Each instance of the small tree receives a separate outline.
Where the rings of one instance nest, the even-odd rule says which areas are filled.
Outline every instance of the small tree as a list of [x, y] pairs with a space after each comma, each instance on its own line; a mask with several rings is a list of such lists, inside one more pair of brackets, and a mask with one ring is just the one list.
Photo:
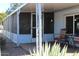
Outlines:
[[6, 13], [9, 14], [15, 10], [16, 9], [24, 3], [11, 3], [10, 5], [10, 9], [9, 7], [8, 10], [7, 9]]
[[5, 17], [8, 15], [5, 13], [0, 13], [0, 24], [1, 22], [4, 18]]

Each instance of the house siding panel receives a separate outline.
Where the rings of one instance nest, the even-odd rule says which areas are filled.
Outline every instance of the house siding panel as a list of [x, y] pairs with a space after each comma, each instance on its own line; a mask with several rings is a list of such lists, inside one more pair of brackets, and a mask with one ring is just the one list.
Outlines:
[[55, 12], [55, 15], [54, 20], [55, 18], [54, 23], [54, 30], [55, 34], [60, 34], [60, 32], [62, 28], [66, 28], [66, 16], [70, 15], [77, 14], [79, 13], [79, 6], [78, 6], [76, 7], [75, 7], [67, 9], [61, 10], [62, 11]]
[[12, 18], [11, 21], [12, 21], [11, 26], [12, 26], [11, 29], [12, 27], [11, 32], [13, 33], [17, 33], [17, 14], [14, 14], [10, 17]]

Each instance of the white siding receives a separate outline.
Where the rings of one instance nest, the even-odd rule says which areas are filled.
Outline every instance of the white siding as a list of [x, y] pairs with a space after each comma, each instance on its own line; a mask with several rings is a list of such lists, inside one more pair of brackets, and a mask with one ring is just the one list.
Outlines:
[[77, 13], [78, 15], [79, 11], [79, 6], [76, 7], [67, 9], [66, 9], [56, 12], [55, 11], [55, 16], [54, 21], [55, 19], [54, 26], [54, 32], [55, 34], [59, 34], [61, 29], [66, 27], [66, 23], [65, 18], [66, 15], [72, 15]]

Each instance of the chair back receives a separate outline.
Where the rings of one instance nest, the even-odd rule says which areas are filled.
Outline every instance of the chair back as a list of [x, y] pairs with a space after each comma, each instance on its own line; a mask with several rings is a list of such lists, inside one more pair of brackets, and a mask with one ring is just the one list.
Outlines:
[[66, 30], [65, 29], [61, 29], [60, 34], [60, 38], [63, 39], [64, 39], [66, 34]]

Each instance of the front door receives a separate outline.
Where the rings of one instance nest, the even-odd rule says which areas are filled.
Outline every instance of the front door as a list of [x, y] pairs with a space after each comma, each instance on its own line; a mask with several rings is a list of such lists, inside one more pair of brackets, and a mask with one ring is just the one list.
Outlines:
[[[31, 24], [32, 28], [31, 26], [32, 30], [31, 28], [32, 38], [35, 39], [36, 37], [36, 14], [34, 13], [32, 13], [32, 17], [31, 22], [32, 26]], [[44, 33], [44, 22], [43, 18], [44, 20], [44, 15], [42, 13], [42, 23], [43, 21], [42, 26], [42, 30]]]
[[32, 38], [36, 38], [36, 14], [34, 12], [32, 15]]

